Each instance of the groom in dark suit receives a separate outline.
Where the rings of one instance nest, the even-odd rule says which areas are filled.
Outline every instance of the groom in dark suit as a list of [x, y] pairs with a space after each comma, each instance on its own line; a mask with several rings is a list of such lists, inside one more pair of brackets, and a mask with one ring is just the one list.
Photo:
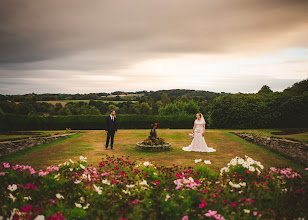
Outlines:
[[109, 140], [111, 139], [111, 143], [110, 144], [112, 150], [113, 148], [114, 136], [117, 131], [117, 123], [115, 113], [115, 111], [113, 110], [110, 111], [110, 116], [107, 116], [106, 119], [106, 126], [105, 130], [107, 134], [106, 145], [105, 144], [105, 149], [107, 149], [109, 144]]

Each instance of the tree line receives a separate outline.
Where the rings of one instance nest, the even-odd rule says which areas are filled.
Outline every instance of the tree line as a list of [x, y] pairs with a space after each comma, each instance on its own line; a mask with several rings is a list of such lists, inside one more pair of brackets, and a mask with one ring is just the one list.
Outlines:
[[[43, 97], [33, 94], [23, 95], [24, 102], [16, 102], [20, 97], [0, 95], [0, 117], [4, 117], [7, 114], [15, 114], [31, 116], [55, 116], [60, 115], [64, 116], [75, 115], [107, 115], [111, 109], [117, 110], [118, 115], [162, 115], [178, 116], [193, 115], [198, 112], [203, 112], [209, 127], [214, 128], [263, 128], [286, 127], [303, 127], [307, 126], [308, 118], [308, 79], [297, 83], [281, 92], [273, 92], [269, 87], [265, 85], [255, 94], [245, 94], [239, 93], [235, 94], [219, 93], [215, 93], [206, 91], [184, 90], [162, 90], [153, 92], [141, 91], [139, 96], [129, 96], [129, 100], [120, 92], [113, 93], [113, 100], [103, 101], [97, 99], [103, 95], [110, 99], [105, 93], [90, 94], [92, 97], [89, 102], [68, 102], [65, 106], [60, 103], [53, 104], [35, 101], [33, 97]], [[72, 95], [65, 95], [65, 98], [72, 98]], [[86, 97], [81, 96], [82, 99]]]

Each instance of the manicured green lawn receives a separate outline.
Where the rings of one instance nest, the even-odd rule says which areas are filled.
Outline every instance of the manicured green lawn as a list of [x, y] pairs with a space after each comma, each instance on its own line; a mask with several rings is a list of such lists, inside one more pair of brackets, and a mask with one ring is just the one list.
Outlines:
[[35, 168], [45, 168], [51, 165], [57, 165], [64, 162], [70, 158], [77, 161], [80, 155], [88, 157], [88, 162], [95, 166], [100, 162], [103, 155], [128, 156], [134, 159], [142, 161], [151, 161], [157, 164], [168, 166], [177, 165], [194, 166], [199, 165], [194, 163], [195, 159], [211, 160], [212, 164], [206, 166], [216, 171], [225, 166], [230, 160], [236, 156], [249, 156], [256, 160], [260, 161], [265, 167], [290, 167], [303, 172], [304, 167], [294, 162], [264, 148], [248, 142], [228, 132], [236, 130], [222, 130], [210, 129], [206, 130], [205, 139], [209, 147], [214, 147], [217, 151], [212, 153], [184, 152], [181, 148], [190, 144], [191, 140], [187, 134], [192, 130], [182, 129], [177, 129], [173, 130], [167, 129], [158, 130], [158, 135], [165, 138], [172, 143], [172, 150], [168, 152], [146, 152], [138, 151], [135, 147], [136, 142], [140, 142], [148, 136], [150, 130], [119, 130], [115, 137], [114, 150], [105, 150], [104, 145], [105, 145], [106, 133], [102, 130], [88, 130], [81, 134], [75, 137], [49, 144], [45, 147], [39, 146], [28, 152], [8, 157], [0, 158], [3, 163], [5, 161], [14, 164], [19, 164], [30, 165]]

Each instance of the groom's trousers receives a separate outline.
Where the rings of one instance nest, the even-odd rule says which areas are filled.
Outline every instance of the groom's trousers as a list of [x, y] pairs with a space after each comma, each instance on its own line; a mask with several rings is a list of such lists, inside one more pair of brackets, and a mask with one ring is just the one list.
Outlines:
[[113, 148], [114, 139], [115, 131], [108, 131], [107, 136], [105, 148], [108, 148], [109, 142], [110, 140], [110, 144], [112, 150]]

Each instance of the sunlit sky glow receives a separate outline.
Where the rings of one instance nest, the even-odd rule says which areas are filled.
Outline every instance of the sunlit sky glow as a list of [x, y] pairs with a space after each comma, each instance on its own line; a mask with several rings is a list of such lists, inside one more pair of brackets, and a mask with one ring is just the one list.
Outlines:
[[151, 90], [170, 89], [192, 89], [219, 92], [257, 92], [264, 84], [268, 85], [275, 91], [281, 91], [297, 82], [308, 78], [308, 1], [300, 0], [289, 1], [285, 0], [220, 0], [216, 1], [202, 0], [181, 1], [175, 0], [166, 1], [154, 0], [111, 1], [91, 0], [87, 1], [77, 0], [62, 1], [58, 0], [34, 1], [3, 0], [0, 6], [0, 94], [51, 93], [78, 93]]

